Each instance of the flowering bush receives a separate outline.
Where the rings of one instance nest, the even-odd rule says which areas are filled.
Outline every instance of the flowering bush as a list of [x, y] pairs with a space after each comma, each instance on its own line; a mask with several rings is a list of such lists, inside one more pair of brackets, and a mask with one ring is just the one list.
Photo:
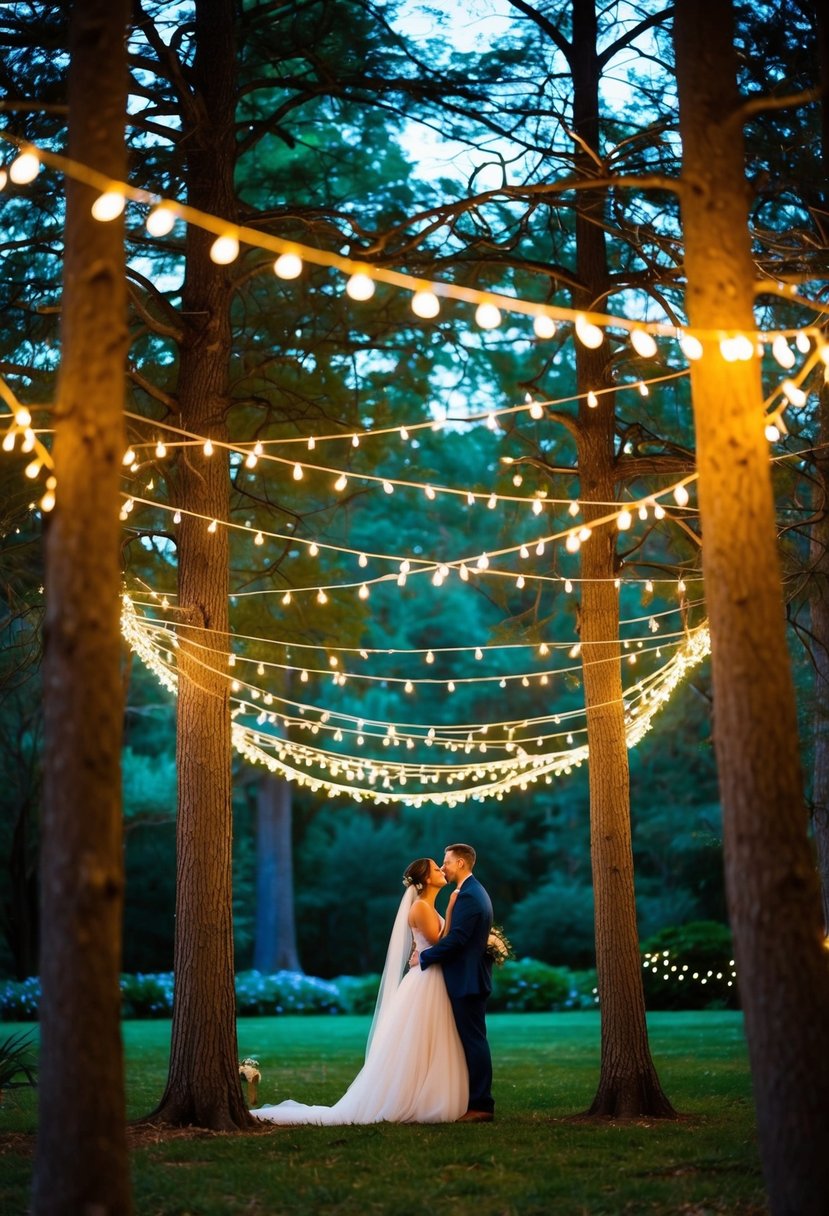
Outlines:
[[237, 1012], [240, 1016], [253, 1015], [343, 1013], [345, 1009], [335, 982], [327, 981], [287, 970], [266, 975], [254, 970], [236, 974], [236, 994]]
[[34, 976], [20, 982], [9, 980], [0, 984], [0, 1021], [35, 1021], [37, 1017], [41, 989], [39, 977]]
[[122, 1016], [126, 1018], [166, 1018], [171, 1016], [173, 1004], [173, 972], [164, 973], [125, 975], [120, 976], [120, 985], [122, 1000]]
[[533, 959], [507, 960], [503, 966], [493, 971], [493, 991], [488, 1007], [490, 1011], [533, 1012], [558, 1011], [591, 1007], [595, 1002], [590, 992], [590, 998], [577, 987], [575, 974], [564, 967], [554, 967]]

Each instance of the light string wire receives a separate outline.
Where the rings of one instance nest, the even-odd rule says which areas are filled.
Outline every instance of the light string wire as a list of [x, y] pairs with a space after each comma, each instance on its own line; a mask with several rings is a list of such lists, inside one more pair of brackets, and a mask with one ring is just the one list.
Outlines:
[[[550, 780], [557, 775], [568, 774], [587, 759], [588, 750], [585, 744], [565, 753], [528, 755], [523, 748], [512, 764], [521, 763], [524, 767], [489, 780], [485, 785], [472, 783], [460, 789], [414, 792], [392, 789], [392, 776], [400, 787], [409, 780], [409, 772], [399, 772], [387, 762], [371, 762], [362, 757], [345, 757], [339, 753], [318, 753], [317, 762], [329, 776], [304, 772], [298, 764], [313, 762], [300, 746], [275, 736], [263, 741], [261, 731], [234, 721], [232, 728], [233, 745], [241, 755], [315, 792], [323, 791], [332, 796], [346, 795], [359, 803], [367, 798], [384, 803], [397, 802], [413, 806], [430, 804], [455, 806], [471, 798], [477, 800], [494, 796], [498, 801], [512, 788], [526, 789], [541, 779]], [[662, 669], [663, 679], [660, 686], [650, 691], [646, 707], [640, 713], [638, 706], [628, 706], [626, 713], [626, 740], [629, 747], [635, 746], [649, 729], [653, 719], [685, 674], [705, 658], [711, 648], [707, 626], [702, 626], [689, 635], [684, 646]], [[177, 674], [160, 660], [135, 624], [134, 611], [126, 598], [122, 626], [127, 642], [171, 692], [177, 692]], [[463, 766], [464, 781], [472, 781], [472, 774], [479, 773], [478, 782], [493, 771], [492, 765], [479, 763]], [[349, 782], [361, 778], [371, 786], [380, 778], [381, 792], [336, 780], [341, 771]], [[441, 780], [432, 771], [432, 766], [421, 764], [410, 768], [410, 773], [429, 773], [429, 781]], [[457, 772], [446, 777], [448, 783], [461, 778]], [[282, 754], [271, 755], [267, 747], [277, 748]]]
[[[0, 138], [18, 150], [17, 162], [27, 157], [26, 169], [10, 164], [9, 175], [16, 184], [25, 184], [36, 176], [41, 163], [100, 192], [96, 217], [102, 220], [117, 218], [128, 200], [168, 212], [173, 219], [181, 219], [226, 241], [220, 257], [214, 247], [214, 261], [235, 261], [240, 243], [277, 255], [295, 255], [309, 263], [334, 269], [353, 277], [358, 275], [412, 292], [425, 292], [471, 304], [488, 305], [534, 318], [544, 317], [573, 323], [591, 341], [590, 328], [620, 328], [631, 334], [637, 332], [682, 340], [701, 336], [731, 343], [756, 338], [812, 333], [817, 341], [821, 334], [816, 326], [784, 329], [740, 331], [682, 326], [663, 322], [631, 320], [623, 316], [533, 302], [492, 290], [486, 291], [408, 274], [301, 244], [214, 216], [189, 205], [108, 177], [94, 168], [1, 130]], [[762, 280], [756, 284], [756, 293], [782, 295], [821, 315], [827, 310], [819, 302], [799, 297], [796, 286]], [[735, 358], [745, 357], [743, 346], [731, 347]], [[39, 162], [31, 177], [27, 176], [32, 160]]]

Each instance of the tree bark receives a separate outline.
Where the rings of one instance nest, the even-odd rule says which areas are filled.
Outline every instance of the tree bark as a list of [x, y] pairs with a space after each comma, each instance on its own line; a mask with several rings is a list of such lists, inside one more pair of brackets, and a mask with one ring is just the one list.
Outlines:
[[[596, 954], [601, 1022], [601, 1064], [599, 1084], [588, 1114], [618, 1117], [672, 1116], [675, 1112], [661, 1088], [649, 1050], [636, 913], [630, 816], [629, 770], [622, 693], [616, 554], [616, 528], [606, 525], [596, 529], [581, 550], [582, 601], [580, 629], [589, 754], [591, 857], [594, 889]], [[587, 524], [607, 511], [606, 504], [615, 497], [615, 433], [613, 395], [607, 393], [592, 410], [581, 396], [577, 445], [582, 509]], [[573, 0], [573, 41], [574, 129], [590, 149], [599, 149], [597, 22], [594, 0]], [[576, 215], [577, 274], [584, 288], [572, 298], [575, 308], [590, 309], [607, 287], [608, 273], [602, 218], [605, 203], [604, 192], [585, 192]], [[577, 387], [580, 395], [606, 384], [607, 351], [590, 349], [576, 342]], [[576, 164], [588, 176], [596, 166], [581, 145], [577, 145]]]
[[723, 806], [726, 882], [757, 1109], [761, 1155], [774, 1216], [810, 1216], [829, 1212], [829, 1057], [825, 1049], [825, 1028], [829, 1019], [829, 974], [823, 949], [818, 884], [807, 836], [792, 682], [787, 651], [774, 510], [757, 359], [727, 363], [719, 348], [720, 333], [753, 333], [754, 278], [748, 233], [748, 192], [745, 180], [730, 5], [677, 0], [674, 33], [683, 148], [682, 201], [689, 323], [705, 333], [703, 358], [691, 365], [691, 381], [696, 425], [704, 571], [711, 628], [716, 750]]
[[261, 972], [269, 973], [279, 970], [301, 971], [297, 946], [294, 904], [291, 785], [284, 779], [266, 775], [261, 779], [257, 792], [257, 839], [254, 967]]
[[[131, 1201], [126, 1142], [119, 983], [123, 881], [120, 791], [120, 756], [123, 704], [120, 670], [120, 482], [125, 444], [122, 418], [127, 334], [122, 220], [99, 224], [89, 212], [97, 192], [67, 179], [61, 361], [53, 447], [58, 502], [46, 532], [45, 713], [45, 772], [41, 854], [41, 974], [39, 1114], [32, 1206], [36, 1216], [85, 1212], [130, 1213]], [[125, 41], [128, 7], [125, 0], [77, 0], [70, 20], [69, 155], [120, 182], [127, 176], [124, 137], [127, 79]]]
[[810, 610], [814, 673], [814, 695], [815, 705], [813, 723], [814, 754], [812, 776], [812, 828], [821, 886], [824, 932], [829, 936], [829, 387], [824, 386], [820, 395], [820, 420], [815, 465], [821, 501], [815, 505], [821, 515], [813, 526], [810, 544], [812, 573], [810, 591]]
[[[170, 1065], [166, 1090], [154, 1115], [158, 1120], [231, 1131], [251, 1124], [239, 1081], [236, 1032], [232, 903], [231, 735], [229, 709], [228, 652], [221, 640], [228, 636], [228, 535], [223, 526], [210, 533], [208, 523], [229, 518], [229, 469], [226, 449], [217, 446], [212, 456], [195, 447], [181, 460], [178, 504], [197, 515], [183, 514], [178, 537], [179, 604], [186, 627], [178, 654], [179, 687], [177, 737], [178, 791], [176, 927], [174, 951], [175, 988]], [[188, 202], [194, 207], [232, 220], [234, 213], [235, 111], [234, 6], [231, 0], [197, 0], [195, 11], [195, 58], [190, 75], [194, 96], [183, 106]], [[180, 348], [179, 399], [183, 428], [214, 440], [226, 440], [229, 387], [231, 275], [209, 258], [213, 236], [191, 225], [187, 231], [186, 268], [182, 306], [186, 329]]]

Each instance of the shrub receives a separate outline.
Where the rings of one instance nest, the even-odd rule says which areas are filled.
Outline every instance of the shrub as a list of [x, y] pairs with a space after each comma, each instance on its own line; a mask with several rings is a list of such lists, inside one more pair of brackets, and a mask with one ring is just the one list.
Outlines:
[[566, 1009], [571, 998], [572, 984], [572, 974], [567, 968], [557, 968], [536, 960], [527, 958], [505, 962], [502, 966], [493, 968], [493, 990], [488, 1007], [490, 1011], [535, 1012]]
[[345, 1007], [335, 983], [288, 970], [266, 975], [254, 970], [236, 974], [236, 991], [237, 1013], [241, 1016], [268, 1016], [278, 1014], [293, 1014], [344, 1013]]
[[41, 988], [39, 977], [34, 976], [22, 981], [5, 981], [0, 988], [0, 1021], [32, 1021], [37, 1019]]
[[332, 981], [339, 993], [340, 999], [346, 1012], [350, 1014], [370, 1014], [374, 1012], [379, 987], [380, 977], [377, 973], [364, 976], [342, 976]]
[[173, 972], [165, 973], [122, 975], [120, 979], [120, 985], [122, 1000], [122, 1016], [126, 1018], [163, 1018], [171, 1016], [173, 1004]]
[[643, 974], [646, 1002], [649, 1008], [666, 1010], [735, 1008], [740, 1005], [734, 967], [730, 929], [722, 923], [711, 921], [695, 921], [682, 925], [665, 927], [642, 944]]

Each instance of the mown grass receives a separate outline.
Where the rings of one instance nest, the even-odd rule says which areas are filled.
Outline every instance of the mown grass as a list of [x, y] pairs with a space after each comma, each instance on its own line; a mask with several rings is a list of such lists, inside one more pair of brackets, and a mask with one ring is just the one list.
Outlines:
[[[193, 1138], [165, 1137], [132, 1153], [135, 1205], [137, 1216], [387, 1216], [417, 1216], [436, 1208], [461, 1216], [610, 1216], [632, 1213], [654, 1216], [755, 1216], [766, 1211], [756, 1148], [748, 1069], [739, 1013], [656, 1013], [649, 1018], [651, 1045], [663, 1085], [682, 1117], [676, 1121], [596, 1122], [571, 1118], [590, 1104], [598, 1074], [599, 1018], [592, 1014], [502, 1014], [489, 1017], [498, 1110], [494, 1124], [276, 1129], [241, 1135], [200, 1134]], [[262, 1067], [261, 1102], [289, 1097], [330, 1104], [341, 1094], [360, 1066], [369, 1019], [360, 1017], [284, 1017], [239, 1020], [239, 1056], [256, 1055]], [[8, 1216], [27, 1211], [32, 1139], [37, 1104], [31, 1090], [8, 1095], [0, 1113], [0, 1210]], [[157, 1102], [165, 1081], [169, 1040], [169, 1022], [124, 1023], [129, 1119], [138, 1119]]]

